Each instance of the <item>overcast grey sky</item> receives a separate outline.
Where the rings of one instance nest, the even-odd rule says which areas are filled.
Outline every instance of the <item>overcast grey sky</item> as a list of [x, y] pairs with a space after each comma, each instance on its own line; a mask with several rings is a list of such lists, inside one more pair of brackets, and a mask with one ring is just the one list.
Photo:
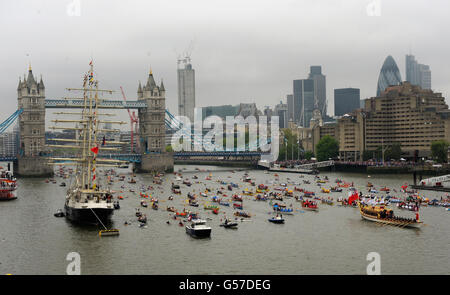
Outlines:
[[[399, 0], [255, 0], [190, 0], [126, 1], [62, 0], [4, 1], [0, 2], [0, 98], [3, 106], [0, 110], [2, 121], [17, 108], [17, 86], [19, 77], [26, 73], [30, 60], [35, 76], [43, 75], [47, 99], [67, 96], [66, 87], [77, 87], [81, 85], [81, 78], [93, 56], [101, 87], [118, 90], [113, 97], [121, 99], [119, 87], [123, 86], [129, 99], [135, 99], [139, 80], [146, 81], [150, 66], [158, 83], [163, 78], [166, 89], [166, 104], [172, 113], [177, 113], [177, 84], [176, 77], [177, 57], [192, 44], [191, 60], [196, 73], [196, 94], [197, 106], [236, 104], [243, 102], [256, 102], [258, 107], [273, 106], [292, 91], [292, 80], [306, 78], [311, 65], [321, 65], [327, 81], [328, 114], [334, 114], [333, 89], [345, 87], [361, 88], [361, 99], [375, 95], [379, 71], [387, 55], [393, 55], [405, 80], [405, 55], [411, 51], [419, 62], [430, 65], [432, 73], [432, 88], [447, 97], [450, 93], [450, 61], [447, 57], [450, 49], [450, 1], [444, 0], [403, 1]], [[127, 119], [126, 111], [120, 111], [120, 119]], [[77, 3], [81, 6], [78, 16]]]

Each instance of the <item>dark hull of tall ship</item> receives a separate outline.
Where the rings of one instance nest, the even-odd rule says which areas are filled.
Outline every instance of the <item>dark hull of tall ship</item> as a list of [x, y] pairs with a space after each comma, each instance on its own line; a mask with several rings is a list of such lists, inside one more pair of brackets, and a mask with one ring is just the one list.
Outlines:
[[[103, 224], [109, 223], [112, 215], [113, 215], [114, 210], [113, 208], [109, 209], [105, 208], [93, 208], [92, 210], [88, 208], [78, 209], [80, 208], [75, 208], [65, 205], [65, 214], [66, 218], [72, 222], [76, 223], [85, 224], [98, 224], [100, 223], [98, 219], [99, 218]], [[93, 210], [97, 216], [97, 218], [92, 211]]]

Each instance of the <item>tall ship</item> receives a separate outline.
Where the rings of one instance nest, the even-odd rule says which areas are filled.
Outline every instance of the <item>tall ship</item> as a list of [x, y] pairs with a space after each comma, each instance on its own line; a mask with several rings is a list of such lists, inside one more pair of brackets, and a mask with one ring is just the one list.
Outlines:
[[1, 170], [0, 173], [0, 201], [5, 200], [3, 201], [17, 199], [16, 191], [17, 187], [17, 181], [12, 172], [8, 170]]
[[[106, 180], [104, 184], [100, 183], [100, 175], [97, 171], [97, 167], [118, 167], [126, 161], [102, 158], [100, 151], [116, 151], [120, 149], [112, 147], [107, 147], [108, 143], [105, 138], [100, 135], [109, 132], [117, 132], [117, 129], [101, 129], [99, 124], [125, 124], [125, 122], [104, 120], [104, 116], [114, 116], [114, 114], [100, 113], [98, 107], [102, 99], [103, 93], [112, 94], [113, 90], [102, 90], [98, 88], [98, 81], [94, 79], [94, 68], [91, 60], [89, 70], [84, 76], [82, 88], [67, 88], [68, 91], [82, 92], [82, 98], [68, 98], [82, 107], [80, 112], [60, 112], [54, 114], [69, 116], [78, 116], [80, 119], [72, 119], [52, 120], [56, 125], [60, 123], [64, 124], [68, 123], [75, 124], [75, 127], [57, 126], [49, 127], [52, 129], [75, 130], [76, 135], [74, 139], [62, 139], [52, 138], [53, 141], [66, 143], [62, 144], [46, 145], [53, 148], [71, 148], [75, 151], [71, 157], [51, 157], [50, 164], [56, 165], [75, 165], [74, 178], [68, 188], [64, 205], [64, 212], [67, 219], [73, 222], [79, 223], [96, 224], [101, 223], [102, 225], [109, 222], [114, 211], [113, 194]], [[124, 143], [113, 141], [114, 145]]]

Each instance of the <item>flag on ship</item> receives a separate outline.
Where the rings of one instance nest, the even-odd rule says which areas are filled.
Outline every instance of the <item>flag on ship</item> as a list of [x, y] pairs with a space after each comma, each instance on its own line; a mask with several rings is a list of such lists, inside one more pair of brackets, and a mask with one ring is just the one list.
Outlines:
[[91, 151], [96, 154], [98, 154], [98, 150], [99, 150], [98, 146], [94, 146], [96, 147], [91, 148]]

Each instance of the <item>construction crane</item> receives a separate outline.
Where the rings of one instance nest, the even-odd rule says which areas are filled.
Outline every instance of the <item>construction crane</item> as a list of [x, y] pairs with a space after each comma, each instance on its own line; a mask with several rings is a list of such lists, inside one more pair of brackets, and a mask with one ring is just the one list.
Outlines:
[[[136, 134], [136, 149], [139, 150], [138, 123], [138, 118], [135, 113], [135, 111], [132, 112], [132, 114], [128, 108], [127, 109], [130, 118], [131, 136], [131, 153], [135, 152], [134, 151], [134, 134]], [[120, 87], [123, 97], [125, 103], [126, 101], [126, 97], [122, 87], [121, 85]], [[134, 123], [134, 127], [133, 129], [133, 125]]]

